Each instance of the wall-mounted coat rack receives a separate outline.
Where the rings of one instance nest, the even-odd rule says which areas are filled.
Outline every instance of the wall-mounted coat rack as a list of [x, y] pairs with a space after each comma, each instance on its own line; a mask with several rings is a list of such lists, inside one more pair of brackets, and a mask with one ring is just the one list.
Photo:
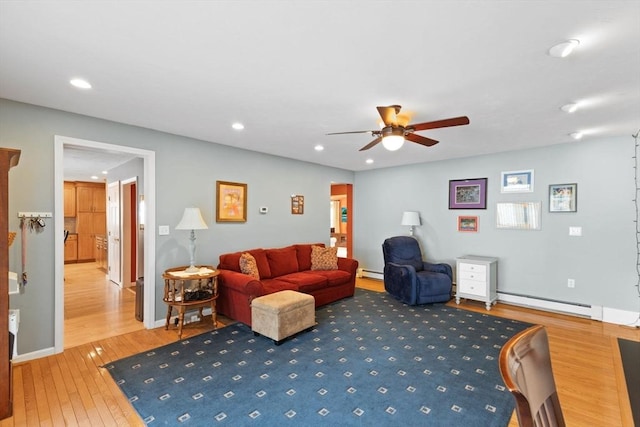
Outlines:
[[50, 212], [18, 212], [18, 217], [21, 218], [52, 218], [52, 213]]

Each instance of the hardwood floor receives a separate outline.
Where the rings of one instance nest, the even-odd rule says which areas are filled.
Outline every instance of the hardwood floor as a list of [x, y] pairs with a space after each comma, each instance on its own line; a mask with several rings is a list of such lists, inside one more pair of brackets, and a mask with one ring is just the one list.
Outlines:
[[135, 292], [129, 289], [121, 289], [115, 284], [108, 280], [106, 273], [99, 269], [96, 262], [89, 263], [65, 264], [65, 275], [64, 348], [70, 348], [97, 340], [144, 329], [142, 322], [135, 320]]
[[[14, 365], [13, 370], [13, 417], [0, 421], [0, 427], [17, 426], [102, 425], [144, 425], [106, 371], [99, 367], [108, 362], [178, 340], [175, 329], [138, 330], [109, 338], [103, 338], [78, 327], [80, 336], [94, 336], [91, 342], [65, 349], [64, 353]], [[546, 325], [549, 335], [554, 373], [565, 418], [568, 426], [633, 426], [617, 343], [617, 337], [640, 341], [640, 329], [602, 323], [576, 317], [550, 313], [498, 303], [489, 313], [493, 315]], [[183, 337], [189, 337], [211, 329], [210, 318], [184, 326]], [[358, 287], [382, 292], [382, 282], [369, 279], [358, 279]], [[458, 307], [486, 314], [484, 303], [463, 301]], [[229, 319], [219, 318], [219, 324], [229, 323]], [[509, 425], [518, 426], [514, 415]]]

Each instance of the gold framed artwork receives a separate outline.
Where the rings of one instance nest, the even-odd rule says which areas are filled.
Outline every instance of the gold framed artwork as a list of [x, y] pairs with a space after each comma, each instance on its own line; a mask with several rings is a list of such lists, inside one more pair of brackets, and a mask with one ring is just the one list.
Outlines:
[[300, 215], [304, 214], [304, 196], [300, 195], [292, 195], [291, 198], [291, 214], [295, 214]]
[[246, 222], [247, 202], [247, 184], [222, 181], [216, 181], [216, 222]]
[[463, 232], [478, 232], [478, 216], [458, 216], [458, 231]]

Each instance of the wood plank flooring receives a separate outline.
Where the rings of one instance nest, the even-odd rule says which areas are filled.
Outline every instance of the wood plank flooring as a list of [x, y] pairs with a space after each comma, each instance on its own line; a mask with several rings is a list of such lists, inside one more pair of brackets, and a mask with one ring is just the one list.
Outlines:
[[[153, 330], [139, 330], [105, 338], [92, 334], [96, 338], [76, 346], [66, 347], [64, 353], [14, 365], [13, 416], [0, 422], [0, 427], [17, 426], [57, 426], [62, 425], [81, 426], [144, 425], [137, 414], [106, 371], [99, 366], [114, 360], [178, 340], [175, 329], [158, 328]], [[617, 344], [617, 337], [640, 341], [640, 329], [609, 324], [498, 303], [489, 313], [496, 316], [543, 324], [547, 327], [551, 347], [553, 367], [564, 415], [569, 426], [596, 426], [627, 427], [633, 425]], [[183, 332], [185, 338], [211, 329], [210, 318], [200, 322], [187, 324]], [[358, 287], [378, 291], [383, 291], [382, 281], [368, 279], [358, 279]], [[464, 301], [457, 307], [485, 313], [484, 303]], [[78, 328], [81, 342], [89, 335], [83, 328]], [[75, 340], [68, 328], [65, 340]], [[508, 426], [518, 426], [514, 416]], [[229, 319], [219, 318], [221, 324], [229, 323]]]
[[143, 323], [135, 319], [135, 292], [129, 289], [121, 289], [115, 284], [109, 281], [106, 273], [99, 269], [96, 262], [89, 263], [65, 264], [65, 313], [64, 349], [70, 348], [93, 341], [144, 329]]

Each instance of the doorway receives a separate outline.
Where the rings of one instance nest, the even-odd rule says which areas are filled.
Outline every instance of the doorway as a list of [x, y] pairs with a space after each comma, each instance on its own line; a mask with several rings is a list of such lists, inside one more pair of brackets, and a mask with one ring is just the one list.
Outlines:
[[[64, 167], [64, 147], [67, 146], [132, 154], [143, 159], [144, 192], [146, 207], [144, 217], [144, 223], [151, 229], [155, 229], [155, 212], [154, 208], [155, 194], [155, 153], [152, 151], [61, 136], [55, 136], [54, 143], [54, 195], [55, 229], [64, 230], [63, 195]], [[63, 233], [55, 233], [55, 284], [56, 288], [54, 310], [54, 352], [58, 353], [63, 351], [66, 346], [64, 342], [65, 308], [64, 246]], [[145, 233], [143, 237], [143, 255], [144, 277], [151, 283], [155, 283], [155, 271], [151, 268], [155, 263], [155, 237], [153, 233]], [[155, 327], [155, 286], [145, 286], [144, 291], [144, 327], [148, 329]], [[97, 329], [96, 323], [85, 325], [90, 330]], [[131, 318], [135, 321], [133, 308], [130, 313]], [[121, 333], [116, 331], [112, 336]], [[102, 277], [106, 278], [104, 272]]]
[[353, 253], [353, 238], [352, 234], [353, 226], [353, 205], [352, 201], [353, 197], [353, 184], [331, 184], [331, 190], [330, 213], [330, 238], [331, 246], [338, 246], [338, 256], [343, 257], [351, 257]]

